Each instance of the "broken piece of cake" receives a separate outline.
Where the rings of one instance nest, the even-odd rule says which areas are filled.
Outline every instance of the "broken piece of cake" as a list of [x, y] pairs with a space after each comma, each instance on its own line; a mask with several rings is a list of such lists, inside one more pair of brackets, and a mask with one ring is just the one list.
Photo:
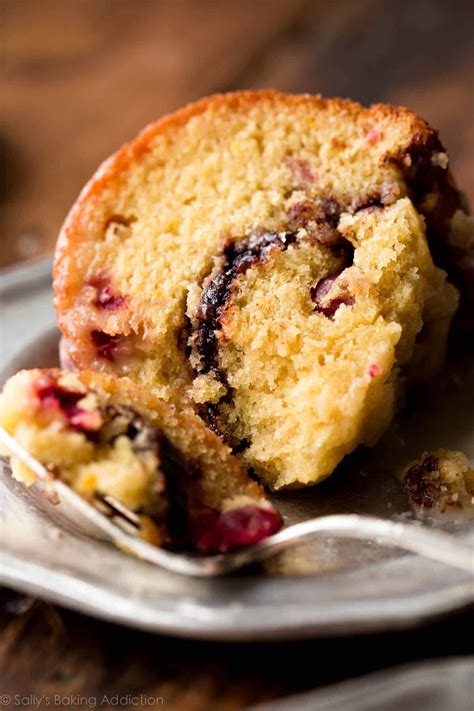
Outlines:
[[89, 368], [129, 378], [180, 407], [191, 408], [273, 489], [311, 485], [330, 475], [344, 456], [362, 444], [372, 446], [391, 422], [399, 390], [409, 379], [431, 376], [443, 364], [447, 334], [458, 303], [458, 290], [446, 277], [459, 282], [473, 228], [448, 168], [448, 157], [434, 129], [408, 109], [378, 104], [368, 109], [350, 101], [261, 91], [214, 96], [161, 119], [112, 156], [85, 187], [65, 222], [58, 243], [54, 273], [55, 303], [59, 324], [76, 368]]
[[[153, 543], [179, 549], [193, 549], [205, 553], [225, 552], [257, 542], [281, 528], [281, 518], [256, 482], [251, 480], [241, 465], [230, 453], [228, 448], [191, 413], [179, 413], [173, 406], [154, 397], [131, 382], [92, 372], [73, 373], [55, 369], [37, 370], [19, 372], [7, 382], [0, 397], [0, 423], [27, 452], [86, 499], [110, 496], [140, 516], [145, 531]], [[28, 485], [34, 482], [35, 474], [13, 456], [11, 464], [14, 477]]]
[[424, 452], [420, 458], [409, 463], [402, 473], [402, 484], [409, 500], [411, 506], [415, 512], [422, 515], [429, 514], [461, 513], [474, 516], [474, 471], [464, 453], [457, 451], [440, 449], [435, 452]]

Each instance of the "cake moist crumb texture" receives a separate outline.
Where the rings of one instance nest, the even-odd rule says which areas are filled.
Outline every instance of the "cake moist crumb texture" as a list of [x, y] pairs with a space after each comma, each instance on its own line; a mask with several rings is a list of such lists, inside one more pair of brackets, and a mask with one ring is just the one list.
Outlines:
[[361, 444], [373, 445], [390, 423], [401, 384], [434, 374], [443, 362], [447, 333], [458, 302], [458, 292], [446, 276], [456, 279], [467, 256], [459, 253], [469, 243], [471, 227], [449, 171], [447, 155], [434, 130], [409, 110], [379, 104], [367, 109], [351, 102], [261, 91], [210, 97], [152, 125], [105, 163], [82, 192], [65, 223], [58, 243], [54, 282], [57, 317], [74, 366], [124, 376], [183, 409], [196, 412], [270, 488], [305, 486], [327, 477], [346, 454]]

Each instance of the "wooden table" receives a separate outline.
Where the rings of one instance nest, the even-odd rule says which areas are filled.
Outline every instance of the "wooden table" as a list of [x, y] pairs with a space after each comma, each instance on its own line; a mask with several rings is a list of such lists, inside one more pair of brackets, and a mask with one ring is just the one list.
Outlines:
[[82, 185], [102, 160], [154, 118], [200, 96], [222, 90], [271, 86], [284, 90], [350, 96], [367, 104], [378, 101], [406, 104], [422, 114], [439, 129], [450, 152], [455, 173], [468, 196], [474, 199], [474, 141], [473, 120], [474, 2], [468, 0], [205, 0], [2, 0], [2, 116], [0, 124], [0, 204], [1, 266], [52, 251], [60, 224]]
[[[468, 197], [474, 200], [473, 49], [474, 2], [468, 0], [78, 0], [3, 0], [2, 7], [2, 115], [0, 123], [0, 192], [1, 266], [51, 252], [61, 222], [78, 191], [100, 161], [152, 119], [204, 94], [231, 89], [271, 86], [285, 90], [348, 96], [366, 103], [380, 100], [409, 105], [438, 127], [451, 155], [453, 168]], [[141, 707], [162, 707], [183, 711], [240, 709], [252, 703], [317, 686], [410, 659], [466, 653], [471, 646], [466, 636], [468, 616], [410, 633], [290, 644], [229, 645], [172, 640], [102, 623], [5, 591], [0, 604], [0, 691], [11, 694], [36, 694], [24, 708], [40, 708], [37, 698], [69, 695], [71, 708], [87, 708], [87, 699], [130, 694], [130, 702], [119, 707], [134, 709], [140, 694], [148, 696]], [[80, 704], [73, 694], [85, 697]]]
[[[383, 668], [419, 659], [472, 653], [472, 626], [474, 615], [465, 614], [454, 619], [413, 632], [289, 643], [224, 644], [173, 639], [126, 629], [93, 620], [5, 591], [1, 598], [0, 629], [0, 709], [2, 694], [19, 694], [30, 698], [30, 704], [21, 708], [38, 708], [37, 701], [43, 695], [53, 704], [55, 694], [75, 701], [82, 696], [82, 703], [71, 704], [73, 709], [88, 708], [86, 699], [97, 699], [97, 709], [115, 708], [111, 697], [125, 697], [130, 702], [119, 706], [130, 711], [138, 705], [133, 701], [142, 697], [141, 708], [164, 708], [174, 711], [234, 711], [265, 700], [318, 687]], [[111, 703], [100, 703], [105, 695]], [[6, 705], [4, 710], [16, 707]]]

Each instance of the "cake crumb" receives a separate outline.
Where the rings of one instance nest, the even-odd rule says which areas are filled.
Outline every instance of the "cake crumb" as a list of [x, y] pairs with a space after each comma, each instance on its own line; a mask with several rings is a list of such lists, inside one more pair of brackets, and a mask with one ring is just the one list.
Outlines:
[[409, 463], [402, 472], [402, 483], [410, 504], [412, 508], [417, 515], [429, 513], [443, 514], [450, 513], [460, 513], [474, 516], [474, 473], [465, 454], [459, 451], [440, 449], [435, 452], [424, 452], [421, 457]]

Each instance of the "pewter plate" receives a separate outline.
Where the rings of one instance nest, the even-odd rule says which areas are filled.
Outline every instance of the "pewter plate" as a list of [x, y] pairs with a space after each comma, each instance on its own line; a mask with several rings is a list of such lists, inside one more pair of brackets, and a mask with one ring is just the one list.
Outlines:
[[[7, 464], [0, 473], [0, 580], [4, 584], [97, 617], [148, 630], [197, 638], [239, 640], [304, 638], [410, 627], [469, 605], [474, 599], [473, 579], [448, 567], [368, 543], [328, 539], [290, 551], [260, 568], [226, 578], [211, 580], [188, 579], [160, 570], [144, 562], [128, 557], [107, 543], [88, 536], [59, 509], [46, 504], [35, 491], [27, 491], [11, 479]], [[390, 518], [411, 517], [396, 475], [402, 465], [425, 449], [443, 447], [461, 449], [474, 459], [473, 359], [466, 354], [455, 356], [433, 387], [414, 400], [375, 449], [355, 451], [328, 481], [311, 490], [283, 494], [273, 497], [288, 523], [323, 514], [345, 512], [365, 513]], [[4, 342], [2, 379], [23, 367], [57, 365], [58, 333], [54, 330], [47, 262], [0, 276]], [[474, 541], [474, 530], [472, 522], [439, 522], [454, 535]]]
[[386, 711], [419, 711], [424, 708], [433, 711], [472, 711], [474, 667], [474, 657], [452, 657], [409, 664], [377, 672], [319, 689], [261, 704], [247, 709], [247, 711], [378, 711], [382, 709]]

